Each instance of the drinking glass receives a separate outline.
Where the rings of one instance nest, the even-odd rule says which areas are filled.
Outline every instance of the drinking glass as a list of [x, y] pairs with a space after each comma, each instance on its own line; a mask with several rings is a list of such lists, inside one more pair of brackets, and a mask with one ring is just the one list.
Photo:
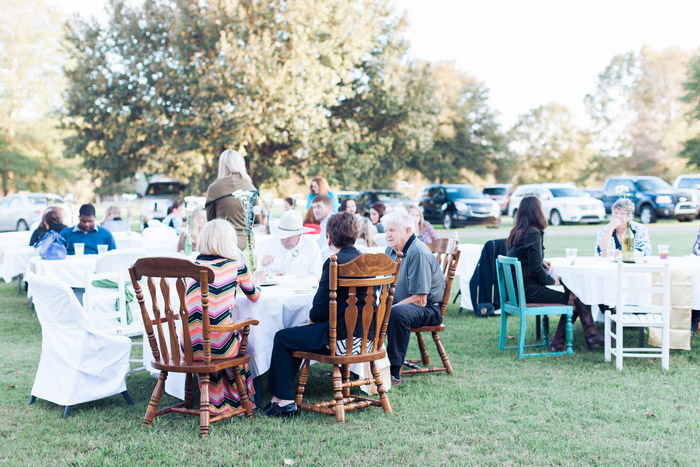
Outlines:
[[98, 254], [103, 254], [107, 252], [108, 250], [108, 245], [104, 244], [99, 244], [101, 245], [97, 245]]
[[84, 243], [74, 243], [74, 248], [75, 256], [82, 256], [84, 253]]
[[658, 245], [657, 248], [658, 248], [659, 258], [663, 260], [667, 259], [668, 257], [669, 249], [669, 245]]
[[568, 248], [564, 251], [566, 251], [566, 256], [572, 265], [574, 264], [577, 256], [577, 249], [575, 248]]

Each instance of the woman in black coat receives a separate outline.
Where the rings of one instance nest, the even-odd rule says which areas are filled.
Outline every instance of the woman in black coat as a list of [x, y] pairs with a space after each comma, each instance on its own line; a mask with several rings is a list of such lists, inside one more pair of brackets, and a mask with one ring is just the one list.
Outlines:
[[[590, 306], [584, 304], [567, 289], [563, 292], [550, 289], [548, 285], [561, 285], [561, 277], [554, 277], [550, 275], [551, 265], [543, 259], [544, 255], [543, 235], [547, 222], [542, 211], [539, 199], [533, 196], [529, 196], [522, 199], [516, 214], [515, 225], [511, 231], [506, 242], [507, 256], [518, 258], [521, 262], [525, 294], [527, 303], [544, 303], [573, 304], [574, 310], [572, 323], [580, 316], [584, 330], [586, 343], [590, 350], [595, 350], [604, 344], [604, 337], [598, 330], [592, 317]], [[565, 339], [566, 317], [562, 316], [555, 333], [550, 344], [550, 351], [563, 351], [565, 347]]]
[[41, 224], [37, 228], [32, 234], [29, 245], [34, 246], [50, 229], [60, 234], [63, 229], [68, 227], [62, 223], [61, 214], [59, 210], [61, 208], [53, 207], [49, 207], [44, 212]]

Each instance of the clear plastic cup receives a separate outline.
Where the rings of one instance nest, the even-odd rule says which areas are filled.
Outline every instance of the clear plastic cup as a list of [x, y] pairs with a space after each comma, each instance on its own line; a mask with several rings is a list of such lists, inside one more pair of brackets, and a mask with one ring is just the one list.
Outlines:
[[566, 249], [565, 250], [567, 259], [569, 260], [572, 265], [575, 261], [577, 256], [577, 251], [579, 251], [575, 248], [568, 248]]
[[84, 243], [74, 243], [74, 248], [75, 256], [82, 256], [84, 253]]
[[101, 245], [97, 245], [98, 254], [103, 254], [107, 252], [109, 247], [105, 244], [99, 244]]
[[669, 249], [669, 245], [658, 245], [657, 248], [658, 248], [659, 258], [663, 260], [667, 259], [668, 257]]

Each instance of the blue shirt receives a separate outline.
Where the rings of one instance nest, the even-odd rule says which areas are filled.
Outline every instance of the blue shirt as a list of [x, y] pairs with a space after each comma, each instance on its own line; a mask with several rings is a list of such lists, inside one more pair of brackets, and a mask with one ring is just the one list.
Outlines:
[[97, 245], [104, 244], [108, 245], [108, 250], [116, 249], [116, 245], [113, 237], [109, 230], [102, 227], [96, 226], [90, 231], [86, 233], [80, 230], [77, 225], [73, 227], [69, 227], [61, 231], [61, 236], [67, 241], [67, 252], [70, 256], [75, 254], [74, 243], [84, 243], [84, 254], [98, 254]]

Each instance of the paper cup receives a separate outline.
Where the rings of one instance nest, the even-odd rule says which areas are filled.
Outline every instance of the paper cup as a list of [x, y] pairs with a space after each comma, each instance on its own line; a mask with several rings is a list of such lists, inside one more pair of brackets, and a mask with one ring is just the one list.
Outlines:
[[103, 254], [107, 252], [109, 247], [105, 244], [99, 244], [101, 245], [97, 245], [98, 254]]
[[74, 248], [75, 256], [82, 256], [84, 253], [84, 243], [74, 243]]

